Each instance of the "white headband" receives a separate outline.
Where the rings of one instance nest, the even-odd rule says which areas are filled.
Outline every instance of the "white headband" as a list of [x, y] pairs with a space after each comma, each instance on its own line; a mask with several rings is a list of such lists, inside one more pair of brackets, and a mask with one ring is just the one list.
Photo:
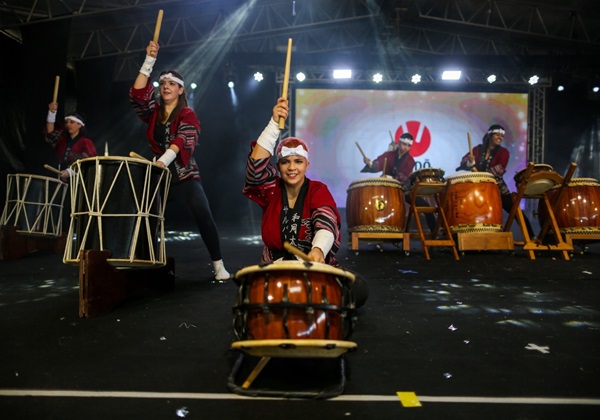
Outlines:
[[493, 134], [498, 133], [504, 135], [505, 135], [505, 130], [498, 128], [491, 130], [488, 131], [488, 134]]
[[83, 122], [83, 121], [76, 117], [74, 116], [70, 115], [65, 117], [65, 121], [67, 120], [71, 120], [78, 123], [82, 126], [86, 126], [85, 125]]
[[298, 146], [293, 148], [289, 148], [285, 146], [283, 146], [278, 156], [278, 160], [284, 157], [295, 155], [302, 156], [306, 158], [308, 161], [308, 152], [300, 145]]
[[174, 81], [182, 86], [184, 86], [184, 83], [182, 79], [181, 79], [169, 72], [169, 73], [164, 74], [159, 77], [159, 81], [161, 81], [165, 78], [168, 78]]
[[401, 142], [412, 146], [413, 142], [414, 141], [408, 138], [400, 138], [399, 141]]

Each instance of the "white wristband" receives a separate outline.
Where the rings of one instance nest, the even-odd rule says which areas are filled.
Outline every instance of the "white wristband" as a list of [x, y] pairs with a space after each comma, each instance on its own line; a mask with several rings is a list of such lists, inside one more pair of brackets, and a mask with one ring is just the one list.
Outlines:
[[324, 256], [327, 256], [333, 245], [334, 241], [334, 237], [333, 233], [325, 229], [319, 229], [316, 233], [313, 239], [312, 244], [312, 248], [318, 247], [322, 251]]
[[156, 60], [156, 57], [152, 57], [147, 55], [146, 56], [145, 60], [139, 71], [139, 73], [146, 75], [148, 77], [150, 77], [150, 75], [153, 69], [154, 64]]
[[65, 170], [68, 172], [69, 176], [70, 177], [74, 176], [75, 173], [74, 170], [69, 167]]
[[468, 160], [466, 162], [467, 167], [471, 168], [472, 167], [475, 165], [475, 162], [470, 162], [472, 161]]
[[277, 122], [271, 118], [268, 124], [263, 131], [257, 141], [257, 144], [269, 152], [273, 155], [276, 142], [277, 142], [280, 132]]
[[49, 110], [47, 116], [46, 122], [54, 124], [56, 120], [56, 116], [57, 112], [53, 112]]
[[161, 162], [167, 167], [174, 161], [177, 155], [173, 150], [169, 149], [168, 148], [165, 152], [165, 153], [157, 160]]

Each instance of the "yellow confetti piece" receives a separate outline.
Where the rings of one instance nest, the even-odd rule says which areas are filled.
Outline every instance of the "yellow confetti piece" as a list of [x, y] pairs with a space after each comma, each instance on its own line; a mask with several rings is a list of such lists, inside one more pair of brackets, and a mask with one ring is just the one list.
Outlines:
[[404, 408], [405, 407], [420, 407], [422, 406], [414, 392], [397, 392], [397, 394]]

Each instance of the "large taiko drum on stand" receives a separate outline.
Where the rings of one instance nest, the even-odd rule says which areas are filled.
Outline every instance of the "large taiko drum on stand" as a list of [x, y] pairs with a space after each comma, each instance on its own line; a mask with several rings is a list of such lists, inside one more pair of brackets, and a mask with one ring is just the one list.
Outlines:
[[153, 267], [166, 265], [166, 258], [164, 234], [164, 214], [171, 175], [168, 170], [145, 160], [132, 158], [103, 156], [79, 160], [71, 166], [75, 173], [71, 177], [71, 221], [63, 261], [69, 264], [80, 264], [80, 251], [89, 250], [108, 250], [111, 254], [107, 262], [116, 267]]
[[14, 226], [18, 233], [51, 237], [59, 237], [62, 233], [62, 223], [63, 205], [66, 194], [67, 184], [55, 178], [26, 174], [8, 174], [7, 179], [7, 192], [5, 206], [0, 221], [0, 226]]
[[[238, 271], [235, 276], [236, 282], [240, 285], [236, 302], [233, 308], [234, 317], [233, 321], [234, 333], [241, 342], [236, 346], [244, 350], [254, 346], [261, 348], [267, 352], [274, 351], [263, 347], [274, 347], [289, 357], [297, 357], [306, 354], [306, 345], [327, 352], [327, 346], [322, 343], [336, 344], [343, 350], [345, 346], [338, 345], [351, 335], [353, 327], [354, 297], [349, 288], [356, 278], [352, 273], [326, 264], [297, 261], [276, 261], [266, 265], [259, 265], [247, 267]], [[335, 351], [329, 351], [330, 355], [339, 354]], [[265, 346], [260, 344], [255, 341], [264, 341]], [[321, 351], [312, 349], [312, 353]]]
[[404, 190], [402, 184], [393, 178], [385, 177], [367, 178], [353, 181], [347, 189], [346, 214], [347, 223], [349, 232], [402, 232], [404, 228], [405, 218]]
[[524, 196], [537, 196], [542, 194], [549, 190], [557, 184], [553, 179], [544, 177], [544, 173], [553, 173], [554, 169], [551, 165], [543, 164], [535, 164], [533, 170], [530, 175], [531, 178], [535, 173], [535, 180], [523, 180], [527, 167], [515, 173], [514, 179], [517, 189], [521, 186], [522, 182], [527, 182], [524, 192]]
[[446, 177], [448, 183], [447, 194], [445, 201], [444, 210], [452, 233], [479, 232], [497, 232], [502, 231], [502, 205], [499, 187], [493, 175], [485, 172], [472, 172], [464, 174], [459, 174]]
[[[553, 211], [556, 221], [561, 233], [573, 234], [582, 233], [600, 233], [600, 182], [593, 178], [572, 178], [565, 187], [558, 202], [557, 203], [559, 185], [553, 188], [547, 192], [548, 199], [553, 207]], [[539, 211], [540, 225], [544, 225], [548, 217], [547, 211], [544, 210], [543, 206], [539, 205]]]

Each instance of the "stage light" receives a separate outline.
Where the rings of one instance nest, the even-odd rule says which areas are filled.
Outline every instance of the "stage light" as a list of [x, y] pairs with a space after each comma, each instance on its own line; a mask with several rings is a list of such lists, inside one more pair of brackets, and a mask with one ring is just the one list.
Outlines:
[[557, 87], [557, 91], [561, 92], [565, 90], [565, 87], [562, 85], [558, 85]]
[[497, 80], [496, 75], [492, 74], [487, 77], [487, 81], [491, 84], [495, 82]]
[[592, 92], [597, 93], [600, 91], [600, 86], [593, 86], [592, 88]]
[[352, 71], [349, 69], [335, 69], [333, 72], [333, 78], [336, 79], [350, 79], [352, 76]]
[[193, 90], [197, 88], [197, 84], [193, 82], [190, 84], [191, 89]]
[[256, 72], [254, 75], [254, 80], [258, 82], [261, 82], [264, 78], [262, 73], [260, 72]]
[[379, 83], [382, 82], [383, 78], [382, 74], [381, 73], [377, 73], [373, 75], [373, 80], [375, 83]]
[[235, 83], [233, 81], [229, 81], [227, 85], [230, 89], [233, 89], [235, 87]]
[[415, 84], [418, 84], [421, 80], [421, 75], [417, 74], [414, 74], [411, 78], [411, 82]]
[[540, 78], [536, 75], [534, 75], [530, 77], [528, 82], [530, 85], [534, 85], [538, 83], [539, 79]]
[[156, 89], [157, 88], [159, 87], [159, 83], [155, 81], [154, 80], [153, 85]]
[[459, 80], [461, 76], [461, 71], [459, 70], [447, 70], [442, 73], [442, 80]]
[[300, 72], [296, 74], [296, 79], [300, 82], [302, 82], [306, 79], [306, 75], [302, 72]]

